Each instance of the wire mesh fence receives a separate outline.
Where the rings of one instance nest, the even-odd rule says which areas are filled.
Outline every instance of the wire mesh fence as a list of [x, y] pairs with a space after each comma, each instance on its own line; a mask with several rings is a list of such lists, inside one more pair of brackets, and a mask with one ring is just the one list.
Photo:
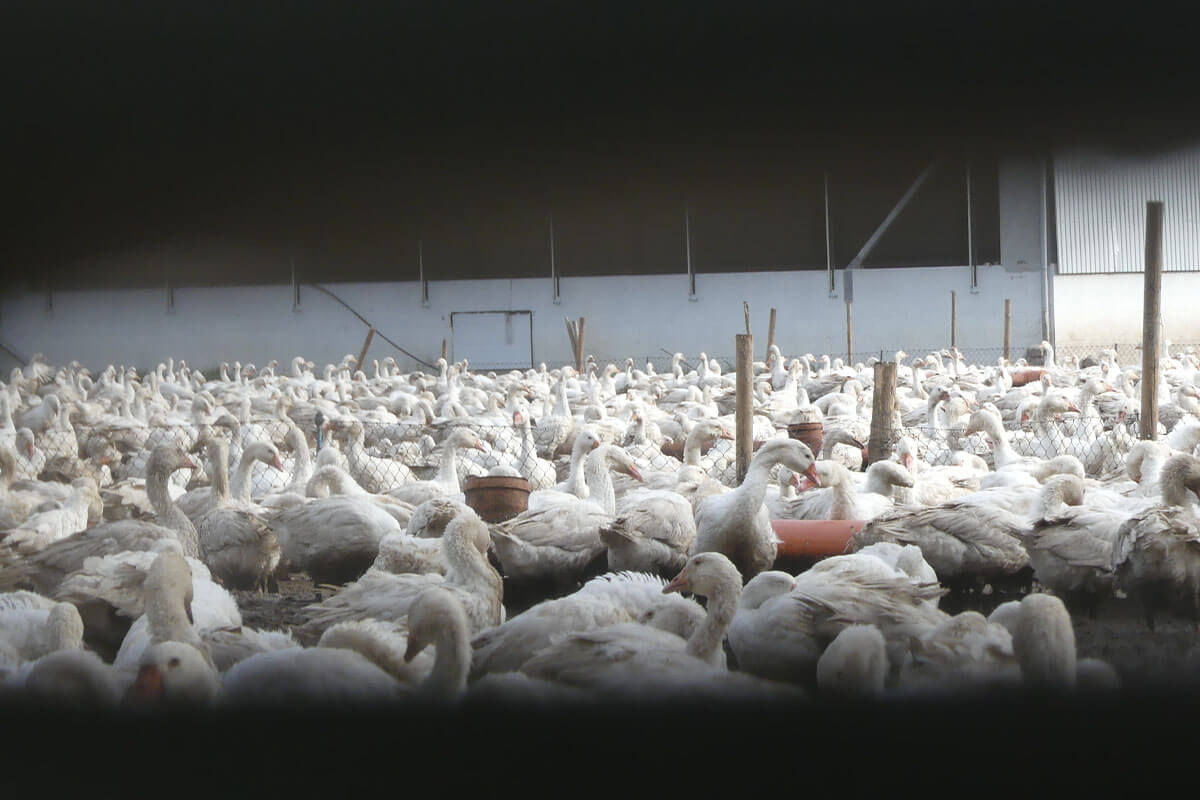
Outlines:
[[[1106, 421], [1098, 417], [1068, 417], [1061, 420], [1036, 421], [1006, 426], [1005, 432], [1011, 452], [1017, 456], [1047, 460], [1069, 454], [1079, 459], [1087, 476], [1098, 478], [1124, 469], [1126, 457], [1139, 439], [1138, 417], [1130, 414], [1119, 421]], [[967, 433], [967, 426], [940, 428], [929, 426], [906, 426], [893, 429], [891, 443], [894, 450], [902, 438], [907, 437], [915, 444], [917, 457], [930, 465], [948, 465], [964, 462], [960, 453], [981, 457], [990, 470], [996, 467], [996, 445], [989, 436], [981, 432]]]

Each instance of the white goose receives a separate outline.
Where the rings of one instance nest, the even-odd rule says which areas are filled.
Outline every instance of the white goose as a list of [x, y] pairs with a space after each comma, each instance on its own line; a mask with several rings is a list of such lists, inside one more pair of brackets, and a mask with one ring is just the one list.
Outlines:
[[208, 444], [209, 463], [212, 471], [212, 507], [196, 520], [201, 559], [224, 585], [242, 589], [265, 589], [281, 558], [281, 547], [270, 525], [247, 505], [231, 500], [228, 482], [228, 444], [220, 437], [214, 437]]
[[805, 475], [819, 486], [820, 481], [814, 469], [815, 458], [806, 444], [790, 439], [768, 440], [752, 458], [742, 484], [732, 491], [703, 498], [696, 505], [695, 516], [697, 532], [694, 553], [719, 552], [727, 556], [747, 579], [771, 567], [775, 560], [777, 543], [766, 507], [763, 503], [771, 468], [780, 463], [797, 473]]
[[484, 556], [488, 545], [487, 526], [474, 513], [457, 516], [447, 527], [441, 539], [444, 557], [449, 566], [446, 577], [435, 574], [418, 575], [412, 574], [397, 575], [374, 569], [369, 570], [357, 581], [321, 603], [304, 608], [311, 615], [308, 621], [293, 631], [298, 636], [316, 639], [328, 627], [341, 621], [371, 617], [382, 620], [399, 620], [406, 614], [410, 605], [423, 590], [431, 586], [440, 586], [455, 594], [464, 605], [473, 633], [503, 622], [503, 581]]
[[692, 555], [683, 571], [662, 590], [666, 592], [689, 590], [708, 599], [705, 621], [687, 641], [671, 633], [635, 623], [620, 624], [585, 632], [569, 634], [541, 651], [520, 668], [526, 675], [582, 688], [603, 695], [644, 697], [730, 695], [789, 696], [788, 689], [724, 669], [723, 637], [734, 616], [741, 591], [741, 576], [730, 560], [717, 552]]

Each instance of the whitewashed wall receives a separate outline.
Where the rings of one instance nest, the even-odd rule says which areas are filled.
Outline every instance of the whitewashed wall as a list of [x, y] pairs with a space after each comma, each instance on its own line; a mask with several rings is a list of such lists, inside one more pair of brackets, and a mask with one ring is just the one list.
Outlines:
[[[778, 308], [777, 340], [785, 352], [845, 352], [845, 308], [841, 297], [829, 298], [824, 272], [699, 275], [696, 301], [688, 299], [686, 276], [562, 278], [560, 304], [552, 303], [550, 279], [491, 280], [431, 282], [429, 307], [421, 306], [418, 283], [325, 284], [387, 336], [427, 361], [437, 360], [443, 338], [450, 340], [450, 314], [457, 311], [532, 310], [535, 362], [562, 363], [571, 358], [563, 318], [587, 317], [587, 351], [601, 357], [663, 355], [660, 347], [692, 356], [703, 349], [715, 357], [732, 355], [735, 334], [744, 330], [742, 300], [750, 302], [757, 353], [764, 352], [770, 306]], [[322, 365], [361, 350], [365, 325], [327, 295], [302, 286], [300, 311], [293, 311], [291, 286], [175, 289], [175, 310], [167, 311], [165, 289], [55, 292], [52, 311], [45, 310], [45, 295], [6, 296], [0, 304], [0, 341], [25, 356], [41, 351], [54, 364], [76, 359], [95, 370], [113, 362], [145, 369], [170, 356], [204, 369], [233, 359], [262, 365], [273, 358], [283, 363], [300, 354]], [[970, 292], [968, 269], [958, 267], [861, 270], [855, 278], [854, 331], [857, 354], [948, 345], [949, 341], [949, 291], [957, 290], [958, 318], [957, 340], [960, 347], [1000, 347], [1004, 298], [1014, 303], [1013, 348], [1019, 350], [1040, 339], [1040, 272], [1008, 272], [998, 267], [980, 267], [978, 293]], [[399, 354], [377, 336], [368, 358]], [[402, 366], [413, 369], [415, 363], [401, 357]]]
[[[1141, 341], [1142, 334], [1144, 273], [1115, 273], [1105, 274], [1055, 276], [1054, 302], [1056, 342], [1059, 346], [1079, 344], [1135, 343]], [[1200, 272], [1164, 272], [1162, 276], [1161, 309], [1164, 337], [1176, 343], [1200, 344]]]

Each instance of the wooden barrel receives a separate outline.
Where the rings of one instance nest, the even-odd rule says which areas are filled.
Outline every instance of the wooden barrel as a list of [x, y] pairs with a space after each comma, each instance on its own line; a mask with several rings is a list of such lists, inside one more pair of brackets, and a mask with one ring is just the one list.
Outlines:
[[519, 477], [497, 476], [475, 476], [465, 479], [464, 490], [466, 504], [475, 511], [487, 523], [497, 523], [509, 520], [527, 509], [531, 486], [528, 480]]
[[823, 422], [806, 422], [789, 424], [787, 428], [789, 438], [803, 442], [808, 445], [814, 456], [820, 457], [823, 441]]

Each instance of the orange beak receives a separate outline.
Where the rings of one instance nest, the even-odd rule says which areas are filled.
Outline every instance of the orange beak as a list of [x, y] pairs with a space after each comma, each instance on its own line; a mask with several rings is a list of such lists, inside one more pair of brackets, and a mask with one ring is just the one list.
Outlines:
[[665, 586], [662, 590], [664, 594], [684, 591], [689, 587], [686, 566], [672, 581]]
[[127, 691], [125, 697], [126, 702], [143, 703], [162, 699], [164, 691], [161, 672], [154, 664], [148, 664], [140, 668], [134, 683]]
[[913, 468], [915, 461], [914, 456], [910, 453], [904, 453], [901, 458], [901, 462], [905, 468], [911, 471]]
[[190, 458], [185, 458], [180, 468], [198, 469], [199, 468], [195, 461]]
[[820, 487], [821, 485], [818, 473], [816, 471], [814, 463], [804, 472], [805, 477], [816, 487]]
[[722, 439], [733, 440], [736, 438], [723, 429], [718, 438]]
[[630, 465], [627, 469], [627, 474], [628, 474], [635, 479], [641, 482], [644, 482], [644, 478], [638, 469], [635, 465]]
[[284, 467], [278, 455], [275, 455], [273, 459], [271, 466], [278, 470], [283, 471]]

